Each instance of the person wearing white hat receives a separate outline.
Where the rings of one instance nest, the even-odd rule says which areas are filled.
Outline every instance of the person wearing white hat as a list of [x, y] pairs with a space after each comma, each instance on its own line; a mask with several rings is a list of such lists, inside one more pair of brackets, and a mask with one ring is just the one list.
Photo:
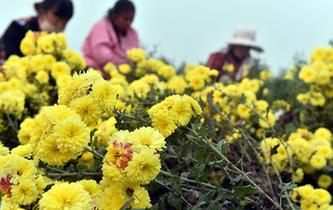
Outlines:
[[238, 81], [242, 80], [243, 78], [250, 77], [254, 66], [254, 61], [251, 57], [250, 52], [252, 50], [259, 52], [263, 52], [263, 48], [259, 46], [256, 42], [256, 33], [254, 30], [244, 29], [240, 29], [235, 31], [232, 38], [227, 41], [227, 47], [218, 52], [212, 53], [209, 58], [207, 65], [209, 68], [214, 69], [219, 71], [219, 80], [225, 76], [230, 78], [231, 80]]

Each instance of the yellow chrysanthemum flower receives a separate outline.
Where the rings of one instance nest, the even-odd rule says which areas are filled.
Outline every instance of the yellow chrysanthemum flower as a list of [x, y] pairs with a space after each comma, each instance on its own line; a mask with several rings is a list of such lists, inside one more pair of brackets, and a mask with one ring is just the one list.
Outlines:
[[243, 119], [249, 119], [250, 115], [251, 115], [251, 111], [247, 106], [243, 104], [239, 104], [237, 107], [237, 114]]
[[329, 83], [330, 81], [331, 74], [328, 70], [324, 69], [322, 69], [318, 72], [317, 76], [316, 83], [321, 85], [325, 85]]
[[90, 196], [95, 197], [100, 193], [101, 189], [100, 185], [94, 180], [82, 180], [78, 182], [77, 183], [81, 185], [85, 191], [89, 193]]
[[325, 158], [323, 156], [316, 154], [312, 156], [310, 162], [311, 166], [314, 168], [319, 170], [320, 169], [321, 169], [326, 166], [327, 162]]
[[300, 182], [302, 181], [304, 177], [304, 173], [302, 168], [298, 168], [293, 174], [292, 180], [295, 182]]
[[326, 159], [332, 159], [333, 157], [333, 150], [331, 146], [329, 145], [327, 146], [318, 146], [316, 149], [316, 154], [317, 154], [325, 158]]
[[132, 198], [133, 196], [133, 202], [131, 203], [131, 207], [134, 208], [151, 208], [150, 197], [148, 191], [142, 187], [136, 187], [138, 188], [134, 188]]
[[301, 186], [293, 189], [291, 195], [292, 200], [295, 202], [299, 201], [299, 199], [305, 199], [305, 200], [310, 198], [312, 197], [314, 188], [310, 185], [303, 185], [305, 186]]
[[9, 149], [6, 147], [1, 143], [0, 144], [0, 156], [4, 156], [9, 154]]
[[267, 115], [266, 114], [262, 115], [262, 116], [259, 120], [259, 125], [263, 128], [269, 128], [274, 126], [276, 122], [276, 118], [272, 112], [273, 111], [269, 111]]
[[272, 73], [270, 71], [264, 70], [266, 71], [261, 71], [260, 74], [260, 79], [265, 81], [271, 78], [272, 77]]
[[36, 46], [33, 40], [32, 40], [28, 38], [24, 38], [21, 42], [20, 44], [20, 48], [21, 52], [25, 55], [33, 55], [36, 51]]
[[119, 210], [129, 199], [129, 198], [126, 193], [126, 189], [121, 185], [116, 183], [113, 183], [112, 186], [107, 187], [99, 196], [98, 205], [100, 210]]
[[185, 90], [186, 86], [187, 88], [187, 84], [186, 82], [182, 77], [178, 76], [174, 76], [168, 81], [167, 86], [167, 88], [172, 90], [176, 92], [178, 94], [182, 94]]
[[303, 80], [303, 81], [307, 83], [311, 83], [315, 82], [316, 78], [316, 73], [314, 69], [309, 66], [303, 66], [299, 74], [299, 78]]
[[56, 79], [62, 76], [69, 75], [70, 75], [71, 70], [69, 66], [64, 62], [59, 62], [55, 63], [52, 67], [51, 73], [52, 77], [54, 77]]
[[88, 192], [85, 191], [83, 187], [79, 184], [75, 183], [67, 184], [69, 183], [60, 183], [62, 184], [57, 184], [53, 186], [50, 190], [43, 194], [39, 202], [39, 206], [41, 210], [62, 210], [75, 209], [88, 210], [92, 209], [92, 204], [93, 202]]
[[110, 137], [118, 131], [116, 127], [115, 126], [117, 122], [115, 118], [113, 117], [112, 117], [107, 120], [103, 122], [99, 125], [98, 129], [95, 133], [94, 138], [95, 141], [100, 144], [107, 145], [110, 138]]
[[132, 96], [132, 97], [145, 98], [146, 98], [148, 93], [151, 89], [151, 86], [146, 82], [142, 80], [135, 80], [137, 81], [133, 81], [129, 86], [128, 90], [128, 94]]
[[25, 95], [22, 91], [18, 90], [10, 90], [12, 91], [7, 91], [0, 93], [0, 110], [5, 113], [10, 114], [12, 114], [20, 118], [24, 110], [25, 106]]
[[30, 62], [32, 70], [35, 72], [41, 71], [47, 69], [47, 67], [42, 55], [36, 55], [31, 58], [31, 62]]
[[311, 105], [316, 106], [324, 106], [326, 101], [326, 100], [323, 94], [319, 92], [312, 92], [311, 95], [310, 101]]
[[11, 154], [19, 155], [20, 156], [29, 158], [30, 157], [31, 157], [33, 150], [31, 144], [26, 144], [24, 145], [20, 145], [15, 148], [14, 147], [11, 151]]
[[0, 172], [10, 174], [13, 176], [26, 177], [30, 177], [34, 176], [37, 172], [37, 170], [33, 162], [22, 157], [17, 155], [12, 154], [5, 156], [0, 156], [0, 162], [4, 170]]
[[330, 204], [331, 200], [331, 196], [329, 192], [323, 189], [314, 189], [312, 194], [312, 198], [316, 204], [321, 205]]
[[314, 134], [316, 138], [324, 139], [328, 141], [331, 141], [332, 137], [332, 134], [328, 129], [324, 128], [318, 128], [315, 132]]
[[115, 182], [120, 183], [126, 183], [127, 180], [123, 172], [115, 165], [107, 163], [104, 163], [103, 166], [102, 170], [103, 172], [103, 179], [107, 180], [113, 183]]
[[176, 70], [173, 66], [169, 65], [164, 65], [160, 67], [160, 69], [159, 67], [157, 71], [158, 75], [159, 75], [166, 79], [170, 79], [172, 77], [176, 74]]
[[177, 128], [177, 127], [172, 118], [169, 114], [162, 111], [160, 112], [154, 112], [151, 116], [152, 120], [152, 124], [153, 128], [154, 128], [160, 132], [163, 136], [167, 137], [171, 135]]
[[205, 84], [205, 82], [203, 78], [199, 76], [194, 77], [194, 75], [189, 81], [189, 86], [195, 90], [199, 90], [203, 88], [204, 88]]
[[82, 120], [89, 126], [93, 127], [97, 126], [98, 121], [102, 116], [102, 111], [103, 111], [96, 102], [93, 97], [88, 95], [88, 96], [81, 97], [74, 100], [70, 102], [69, 106], [77, 113], [81, 116]]
[[36, 76], [37, 77], [35, 77], [37, 81], [41, 84], [45, 84], [48, 83], [49, 79], [49, 76], [47, 72], [43, 71], [39, 71]]
[[127, 64], [122, 64], [118, 66], [119, 72], [123, 74], [129, 74], [132, 70], [131, 66]]
[[89, 140], [89, 130], [85, 124], [82, 121], [79, 115], [69, 108], [62, 105], [57, 105], [49, 107], [44, 107], [38, 115], [34, 119], [34, 125], [32, 129], [32, 135], [30, 141], [37, 157], [43, 161], [51, 165], [63, 165], [69, 160], [77, 158], [88, 144]]
[[65, 152], [69, 151], [73, 153], [74, 154], [72, 155], [77, 154], [82, 152], [84, 148], [88, 146], [90, 132], [86, 125], [78, 118], [73, 117], [61, 121], [56, 124], [54, 128], [53, 135], [52, 135], [56, 140], [57, 148], [62, 151]]
[[268, 105], [267, 101], [263, 100], [259, 100], [255, 101], [255, 109], [260, 113], [264, 113], [266, 112], [269, 105]]
[[141, 127], [141, 128], [134, 130], [136, 131], [131, 132], [129, 138], [132, 140], [134, 147], [140, 147], [143, 145], [155, 150], [159, 151], [163, 150], [166, 146], [164, 145], [166, 144], [164, 136], [161, 133], [154, 129], [150, 127]]
[[47, 36], [42, 36], [38, 39], [37, 43], [37, 47], [44, 53], [51, 54], [56, 50], [54, 44], [53, 36], [49, 35], [45, 35]]
[[21, 205], [29, 205], [37, 200], [37, 198], [39, 195], [39, 193], [36, 185], [35, 182], [33, 182], [31, 178], [18, 178], [20, 179], [14, 181], [18, 183], [16, 183], [12, 186], [15, 186], [11, 189], [11, 193], [12, 195], [10, 199], [17, 203]]
[[36, 149], [36, 157], [37, 157], [44, 162], [48, 163], [50, 165], [59, 166], [63, 165], [69, 161], [76, 158], [79, 154], [74, 154], [70, 151], [63, 151], [57, 147], [57, 141], [55, 138], [51, 137], [47, 137], [41, 141]]
[[133, 62], [137, 62], [135, 63], [145, 60], [146, 56], [145, 51], [142, 49], [138, 48], [134, 48], [128, 51], [127, 52], [127, 57]]
[[177, 125], [182, 126], [184, 126], [188, 124], [192, 117], [193, 113], [192, 105], [185, 99], [187, 98], [180, 97], [179, 98], [174, 100], [171, 110], [170, 114], [173, 115], [174, 121]]
[[161, 168], [161, 164], [160, 162], [159, 155], [154, 153], [156, 152], [155, 151], [150, 149], [145, 149], [138, 154], [134, 154], [133, 159], [129, 162], [127, 167], [125, 170], [127, 177], [130, 177], [133, 182], [139, 184], [148, 184], [153, 180], [154, 180], [159, 173]]
[[328, 175], [321, 175], [318, 179], [317, 183], [319, 187], [326, 189], [328, 189], [332, 184], [332, 177]]

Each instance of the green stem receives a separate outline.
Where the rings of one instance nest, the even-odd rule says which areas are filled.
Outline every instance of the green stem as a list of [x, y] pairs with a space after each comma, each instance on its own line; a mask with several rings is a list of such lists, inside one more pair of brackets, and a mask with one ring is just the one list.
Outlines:
[[243, 175], [246, 180], [257, 189], [261, 193], [272, 203], [277, 207], [281, 209], [282, 209], [280, 205], [273, 200], [263, 189], [259, 186], [245, 173], [241, 170], [235, 165], [226, 157], [219, 151], [210, 143], [207, 141], [208, 144], [213, 151], [217, 154], [226, 162], [235, 170], [239, 173]]
[[[263, 117], [255, 110], [250, 106], [246, 104], [245, 104], [251, 111], [255, 113], [258, 117], [266, 122], [269, 126], [271, 130], [275, 133], [277, 137], [280, 141], [283, 146], [284, 146], [286, 150], [288, 155], [288, 159], [290, 163], [291, 168], [293, 168], [293, 162], [290, 153], [288, 151], [287, 146], [283, 140], [279, 137], [279, 133], [277, 131], [270, 123], [267, 119]], [[290, 207], [294, 210], [295, 210], [295, 208], [290, 199], [287, 193], [285, 191], [284, 193], [285, 195]], [[280, 173], [277, 170], [274, 166], [273, 166], [275, 173], [276, 173], [280, 183], [281, 184], [283, 183], [281, 179]], [[207, 140], [208, 144], [211, 144], [208, 142]], [[216, 149], [215, 146], [214, 148]], [[281, 206], [280, 207], [281, 209]]]
[[[160, 174], [174, 178], [177, 178], [185, 182], [186, 182], [199, 185], [212, 189], [217, 189], [217, 186], [207, 183], [201, 182], [194, 180], [186, 178], [179, 176], [174, 175], [168, 172], [161, 170]], [[221, 189], [224, 191], [229, 193], [233, 193], [230, 191], [225, 189]]]
[[[296, 210], [290, 198], [290, 197], [287, 192], [282, 193], [284, 194], [288, 202], [288, 203], [292, 210]], [[279, 181], [282, 186], [283, 182], [281, 178], [281, 176], [279, 172], [273, 163], [272, 166], [274, 170], [277, 175]]]
[[[157, 180], [154, 180], [156, 183], [162, 186], [177, 196], [179, 196], [179, 194], [178, 194], [175, 192], [169, 187], [160, 181], [156, 179]], [[180, 195], [181, 197], [181, 201], [182, 200], [186, 203], [191, 207], [193, 207], [192, 204], [187, 201], [184, 197]]]
[[104, 159], [104, 156], [98, 153], [98, 152], [91, 148], [87, 147], [86, 150], [92, 153], [97, 157], [102, 160]]
[[132, 120], [135, 121], [143, 123], [143, 125], [149, 125], [147, 122], [147, 120], [142, 119], [138, 117], [138, 118], [132, 116], [118, 111], [115, 111], [115, 113], [122, 116]]
[[[273, 184], [272, 183], [268, 172], [265, 165], [259, 161], [260, 162], [266, 177], [266, 179], [268, 183], [269, 187], [271, 191], [274, 196], [275, 200], [278, 200], [275, 197], [275, 193], [273, 188]], [[249, 140], [250, 141], [246, 141], [250, 146], [251, 148], [254, 152], [258, 160], [259, 160], [260, 156], [259, 152], [258, 152], [254, 146], [251, 141], [254, 141], [255, 143], [255, 139], [253, 139], [250, 135], [246, 135], [243, 131], [241, 131], [244, 138], [248, 138]]]
[[[211, 144], [208, 139], [204, 137], [204, 138], [203, 142], [209, 146], [218, 156], [228, 164], [236, 171], [240, 174], [243, 175], [246, 180], [252, 185], [269, 200], [273, 205], [282, 210], [283, 210], [281, 206], [273, 199], [259, 186], [245, 173], [241, 170], [235, 165], [224, 155], [219, 151], [216, 148], [216, 147]], [[201, 139], [199, 134], [193, 129], [192, 130], [196, 136], [200, 139]]]
[[48, 172], [47, 175], [48, 176], [52, 178], [55, 177], [59, 177], [57, 178], [64, 177], [68, 177], [83, 176], [81, 175], [86, 176], [101, 176], [102, 174], [98, 172], [85, 172], [81, 173], [77, 172], [59, 173]]
[[185, 178], [180, 176], [180, 177], [164, 171], [162, 169], [160, 173], [163, 175], [175, 178], [178, 178], [182, 180], [183, 181], [187, 182], [201, 185], [212, 189], [216, 189], [216, 186], [206, 183], [200, 182], [193, 180]]

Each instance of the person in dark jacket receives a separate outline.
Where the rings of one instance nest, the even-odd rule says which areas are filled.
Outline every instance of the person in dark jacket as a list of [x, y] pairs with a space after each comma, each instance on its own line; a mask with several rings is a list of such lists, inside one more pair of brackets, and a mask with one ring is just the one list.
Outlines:
[[74, 12], [74, 8], [73, 4], [71, 0], [43, 0], [42, 2], [36, 3], [34, 5], [37, 15], [32, 17], [27, 18], [23, 18], [13, 21], [5, 31], [1, 38], [0, 43], [1, 55], [6, 59], [12, 55], [17, 55], [22, 56], [20, 49], [20, 43], [23, 38], [28, 31], [39, 32], [43, 31], [50, 32], [63, 32], [68, 22], [72, 17]]
[[246, 29], [240, 29], [235, 32], [233, 36], [227, 43], [228, 46], [217, 52], [211, 54], [207, 63], [208, 67], [219, 71], [219, 80], [225, 76], [229, 78], [234, 81], [240, 81], [245, 78], [251, 77], [255, 63], [251, 56], [250, 51], [253, 50], [259, 52], [263, 52], [263, 48], [259, 46], [256, 42], [256, 34], [254, 30]]

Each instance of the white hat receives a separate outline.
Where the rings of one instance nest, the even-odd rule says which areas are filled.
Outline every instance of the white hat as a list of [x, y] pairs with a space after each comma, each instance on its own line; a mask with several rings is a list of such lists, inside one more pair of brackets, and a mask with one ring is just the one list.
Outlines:
[[228, 41], [227, 42], [228, 45], [237, 45], [246, 46], [251, 48], [256, 51], [261, 52], [263, 52], [263, 48], [256, 43], [256, 33], [254, 30], [244, 29], [239, 29], [235, 31], [232, 38]]

